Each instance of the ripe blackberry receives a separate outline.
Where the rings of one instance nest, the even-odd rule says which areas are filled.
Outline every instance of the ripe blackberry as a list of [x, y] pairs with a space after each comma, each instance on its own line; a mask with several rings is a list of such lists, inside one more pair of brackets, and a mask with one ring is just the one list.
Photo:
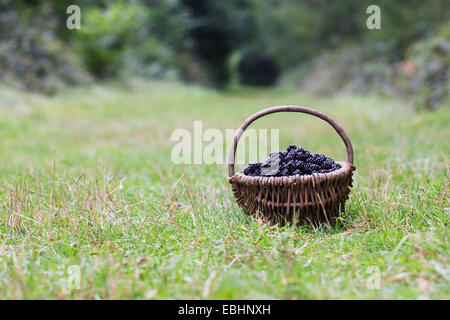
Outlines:
[[327, 173], [341, 168], [341, 166], [332, 159], [327, 157], [323, 154], [315, 153], [312, 154], [303, 148], [298, 148], [294, 145], [289, 145], [286, 151], [277, 152], [271, 153], [267, 159], [259, 163], [253, 163], [248, 165], [244, 170], [244, 174], [251, 176], [278, 176], [276, 177], [295, 175], [307, 175], [315, 173]]
[[295, 157], [297, 160], [301, 160], [305, 161], [306, 160], [310, 157], [310, 153], [306, 150], [302, 148], [298, 148], [295, 153]]
[[287, 166], [290, 171], [294, 171], [296, 167], [295, 162], [292, 160], [290, 160], [287, 164]]
[[317, 153], [313, 153], [312, 155], [311, 153], [311, 158], [310, 162], [311, 162], [315, 164], [320, 166], [324, 162], [327, 160], [327, 157], [322, 154]]
[[305, 173], [311, 174], [314, 173], [318, 172], [319, 168], [316, 164], [312, 163], [307, 163], [304, 165], [304, 169]]
[[260, 175], [260, 171], [261, 163], [250, 163], [244, 170], [244, 174], [250, 176], [258, 176]]
[[290, 152], [292, 150], [296, 150], [297, 148], [295, 145], [291, 144], [287, 147], [287, 151]]
[[321, 169], [325, 169], [326, 170], [331, 169], [334, 163], [335, 163], [332, 159], [328, 158], [322, 163], [321, 168]]
[[337, 170], [341, 168], [341, 165], [335, 162], [332, 166], [332, 170], [330, 171], [334, 171]]

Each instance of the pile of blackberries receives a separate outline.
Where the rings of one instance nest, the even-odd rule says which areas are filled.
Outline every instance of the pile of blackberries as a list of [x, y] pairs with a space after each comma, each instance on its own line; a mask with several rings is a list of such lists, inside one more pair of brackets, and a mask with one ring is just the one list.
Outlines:
[[245, 175], [252, 176], [274, 176], [307, 175], [315, 173], [326, 173], [340, 169], [342, 167], [332, 159], [322, 154], [312, 153], [302, 148], [298, 148], [294, 145], [289, 145], [286, 151], [271, 153], [267, 159], [261, 162], [249, 164], [243, 171]]

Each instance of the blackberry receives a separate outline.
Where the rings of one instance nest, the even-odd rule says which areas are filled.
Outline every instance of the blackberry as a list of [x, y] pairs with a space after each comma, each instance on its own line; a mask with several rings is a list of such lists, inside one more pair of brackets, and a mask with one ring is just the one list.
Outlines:
[[310, 157], [310, 153], [306, 150], [302, 148], [298, 148], [295, 153], [295, 157], [297, 160], [301, 160], [305, 161], [306, 160]]
[[312, 154], [311, 155], [309, 163], [310, 162], [311, 162], [315, 164], [320, 166], [324, 162], [326, 161], [327, 157], [322, 154], [314, 153]]
[[318, 153], [312, 153], [302, 148], [298, 148], [294, 145], [290, 144], [286, 151], [276, 152], [271, 153], [267, 159], [259, 163], [250, 163], [244, 170], [244, 174], [250, 176], [278, 176], [276, 177], [295, 175], [307, 175], [315, 173], [327, 173], [341, 168], [341, 166], [332, 159]]
[[244, 170], [244, 174], [250, 176], [258, 176], [260, 175], [260, 171], [261, 163], [250, 163]]
[[341, 165], [335, 162], [336, 163], [333, 163], [331, 172], [332, 171], [333, 171], [337, 170], [341, 168]]
[[306, 173], [310, 174], [318, 172], [319, 168], [316, 164], [312, 163], [308, 163], [304, 165], [305, 174]]
[[331, 169], [334, 163], [335, 163], [332, 159], [328, 158], [322, 163], [321, 168], [322, 169]]
[[294, 163], [296, 168], [300, 169], [301, 171], [304, 167], [304, 163], [302, 161], [298, 160], [293, 160]]
[[287, 147], [287, 151], [290, 152], [292, 150], [296, 150], [297, 148], [295, 145], [291, 144]]
[[290, 171], [294, 171], [296, 167], [296, 166], [293, 160], [292, 160], [288, 162], [287, 166]]

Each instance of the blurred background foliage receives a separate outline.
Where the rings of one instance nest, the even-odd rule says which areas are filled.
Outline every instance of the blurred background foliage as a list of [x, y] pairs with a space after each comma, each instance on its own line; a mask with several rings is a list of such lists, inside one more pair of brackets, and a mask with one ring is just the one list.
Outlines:
[[[375, 93], [404, 97], [419, 108], [434, 109], [449, 103], [450, 33], [450, 4], [448, 0], [361, 1], [347, 0], [334, 1], [328, 0], [128, 0], [107, 1], [103, 0], [62, 0], [54, 1], [32, 0], [0, 0], [0, 81], [27, 89], [51, 93], [66, 85], [115, 78], [135, 76], [150, 78], [173, 78], [221, 89], [238, 84], [268, 86], [284, 84], [317, 94], [334, 94], [342, 92]], [[66, 29], [66, 7], [76, 3], [81, 9], [81, 30]], [[366, 27], [367, 7], [376, 3], [381, 9], [381, 30], [370, 30]]]

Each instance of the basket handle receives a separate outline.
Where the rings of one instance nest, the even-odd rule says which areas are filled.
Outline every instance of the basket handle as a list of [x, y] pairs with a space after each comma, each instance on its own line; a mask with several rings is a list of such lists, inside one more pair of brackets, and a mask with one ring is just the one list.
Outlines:
[[230, 151], [228, 163], [229, 173], [230, 177], [235, 174], [234, 166], [235, 160], [235, 155], [238, 142], [244, 131], [252, 122], [259, 118], [272, 113], [285, 112], [297, 112], [310, 114], [322, 119], [330, 124], [336, 131], [339, 135], [343, 141], [346, 147], [347, 155], [347, 162], [353, 165], [353, 148], [349, 138], [344, 131], [332, 118], [325, 114], [321, 112], [311, 108], [301, 106], [289, 105], [287, 106], [277, 106], [265, 109], [262, 110], [252, 115], [247, 119], [245, 120], [236, 133], [233, 142], [233, 144]]

